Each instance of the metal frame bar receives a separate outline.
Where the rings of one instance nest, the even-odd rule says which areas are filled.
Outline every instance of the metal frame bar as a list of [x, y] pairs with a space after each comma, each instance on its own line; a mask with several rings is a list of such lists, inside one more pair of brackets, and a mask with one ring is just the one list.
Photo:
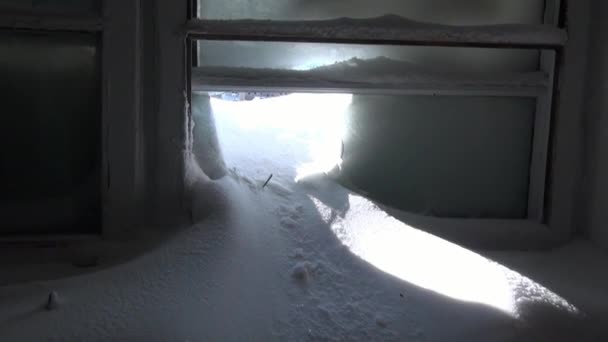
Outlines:
[[317, 21], [279, 21], [257, 20], [212, 20], [190, 19], [186, 25], [186, 33], [194, 39], [215, 40], [265, 41], [360, 44], [426, 46], [467, 47], [536, 49], [559, 49], [565, 45], [567, 38], [566, 31], [547, 25], [498, 25], [476, 26], [454, 26], [420, 23], [396, 16], [387, 16], [376, 19], [389, 21], [386, 25], [364, 19], [351, 19], [347, 18]]
[[[197, 18], [199, 10], [198, 2], [200, 1], [196, 0], [189, 0], [188, 5], [188, 7], [187, 20], [191, 20]], [[199, 49], [198, 45], [195, 47], [190, 47], [190, 49], [192, 49], [190, 53], [192, 62], [190, 65], [194, 67], [198, 66], [199, 56]]]
[[[559, 51], [542, 51], [540, 58], [540, 69], [548, 74], [551, 86], [538, 98], [534, 124], [532, 154], [531, 158], [530, 175], [528, 199], [528, 218], [543, 222], [545, 219], [545, 211], [546, 189], [550, 143], [552, 113], [554, 109], [554, 93], [556, 89], [557, 61]], [[546, 0], [545, 5], [544, 24], [551, 25], [557, 27], [559, 23], [559, 19], [561, 11], [561, 0]]]

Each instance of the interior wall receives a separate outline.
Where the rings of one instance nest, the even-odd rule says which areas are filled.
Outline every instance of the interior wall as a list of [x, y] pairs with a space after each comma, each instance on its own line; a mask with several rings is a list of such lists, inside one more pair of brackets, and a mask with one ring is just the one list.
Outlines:
[[588, 69], [589, 75], [584, 127], [585, 145], [585, 164], [582, 208], [581, 213], [585, 228], [584, 233], [599, 245], [608, 248], [608, 22], [604, 19], [608, 14], [608, 2], [601, 0], [597, 0], [592, 3], [593, 14], [591, 25], [591, 38]]

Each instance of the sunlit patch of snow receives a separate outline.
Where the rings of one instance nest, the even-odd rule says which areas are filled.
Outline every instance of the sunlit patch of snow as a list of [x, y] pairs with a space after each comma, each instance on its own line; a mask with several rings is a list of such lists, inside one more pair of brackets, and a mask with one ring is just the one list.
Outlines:
[[348, 197], [349, 208], [344, 215], [335, 215], [332, 209], [314, 196], [310, 196], [320, 215], [331, 228], [336, 237], [353, 253], [383, 271], [416, 285], [459, 300], [480, 303], [494, 307], [516, 317], [519, 315], [519, 305], [531, 302], [542, 302], [570, 312], [578, 310], [565, 300], [541, 285], [522, 275], [464, 248], [409, 226], [388, 215], [369, 200], [351, 193]]

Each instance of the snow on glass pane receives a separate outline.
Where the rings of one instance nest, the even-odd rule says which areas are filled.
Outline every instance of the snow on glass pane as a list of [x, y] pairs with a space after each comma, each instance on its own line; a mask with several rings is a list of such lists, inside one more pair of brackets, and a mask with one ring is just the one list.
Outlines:
[[504, 24], [508, 23], [525, 24], [538, 24], [542, 22], [544, 6], [544, 0], [380, 0], [373, 1], [367, 0], [236, 0], [229, 1], [208, 0], [199, 0], [199, 17], [206, 19], [260, 19], [283, 20], [323, 20], [341, 17], [364, 18], [376, 17], [387, 14], [395, 14], [414, 20], [442, 24], [463, 25]]
[[[273, 181], [289, 186], [308, 175], [329, 171], [340, 163], [342, 178], [364, 193], [382, 202], [410, 212], [439, 216], [458, 217], [524, 218], [526, 213], [533, 121], [536, 103], [534, 99], [510, 97], [398, 96], [341, 94], [269, 93], [251, 91], [247, 93], [227, 92], [195, 93], [193, 99], [195, 155], [206, 174], [214, 173], [215, 158], [221, 158], [228, 168], [249, 179], [262, 183], [273, 173]], [[218, 137], [212, 144], [209, 137]]]
[[539, 52], [535, 50], [466, 48], [446, 47], [392, 46], [344, 44], [310, 43], [260, 42], [228, 41], [199, 41], [199, 66], [206, 67], [236, 67], [270, 69], [308, 70], [350, 60], [356, 58], [363, 60], [372, 60], [381, 57], [404, 62], [417, 66], [437, 71], [454, 72], [503, 72], [516, 71], [521, 72], [538, 70], [539, 60]]

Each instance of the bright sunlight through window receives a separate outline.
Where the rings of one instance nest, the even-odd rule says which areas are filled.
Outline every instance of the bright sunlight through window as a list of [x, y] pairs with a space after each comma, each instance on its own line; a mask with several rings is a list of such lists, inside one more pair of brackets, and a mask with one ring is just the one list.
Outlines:
[[228, 165], [236, 168], [245, 175], [257, 178], [273, 174], [278, 177], [290, 178], [291, 182], [307, 175], [328, 171], [340, 163], [345, 113], [351, 103], [352, 94], [307, 94], [299, 93], [267, 98], [257, 97], [250, 101], [230, 101], [211, 97], [211, 106], [216, 122], [221, 146]]

